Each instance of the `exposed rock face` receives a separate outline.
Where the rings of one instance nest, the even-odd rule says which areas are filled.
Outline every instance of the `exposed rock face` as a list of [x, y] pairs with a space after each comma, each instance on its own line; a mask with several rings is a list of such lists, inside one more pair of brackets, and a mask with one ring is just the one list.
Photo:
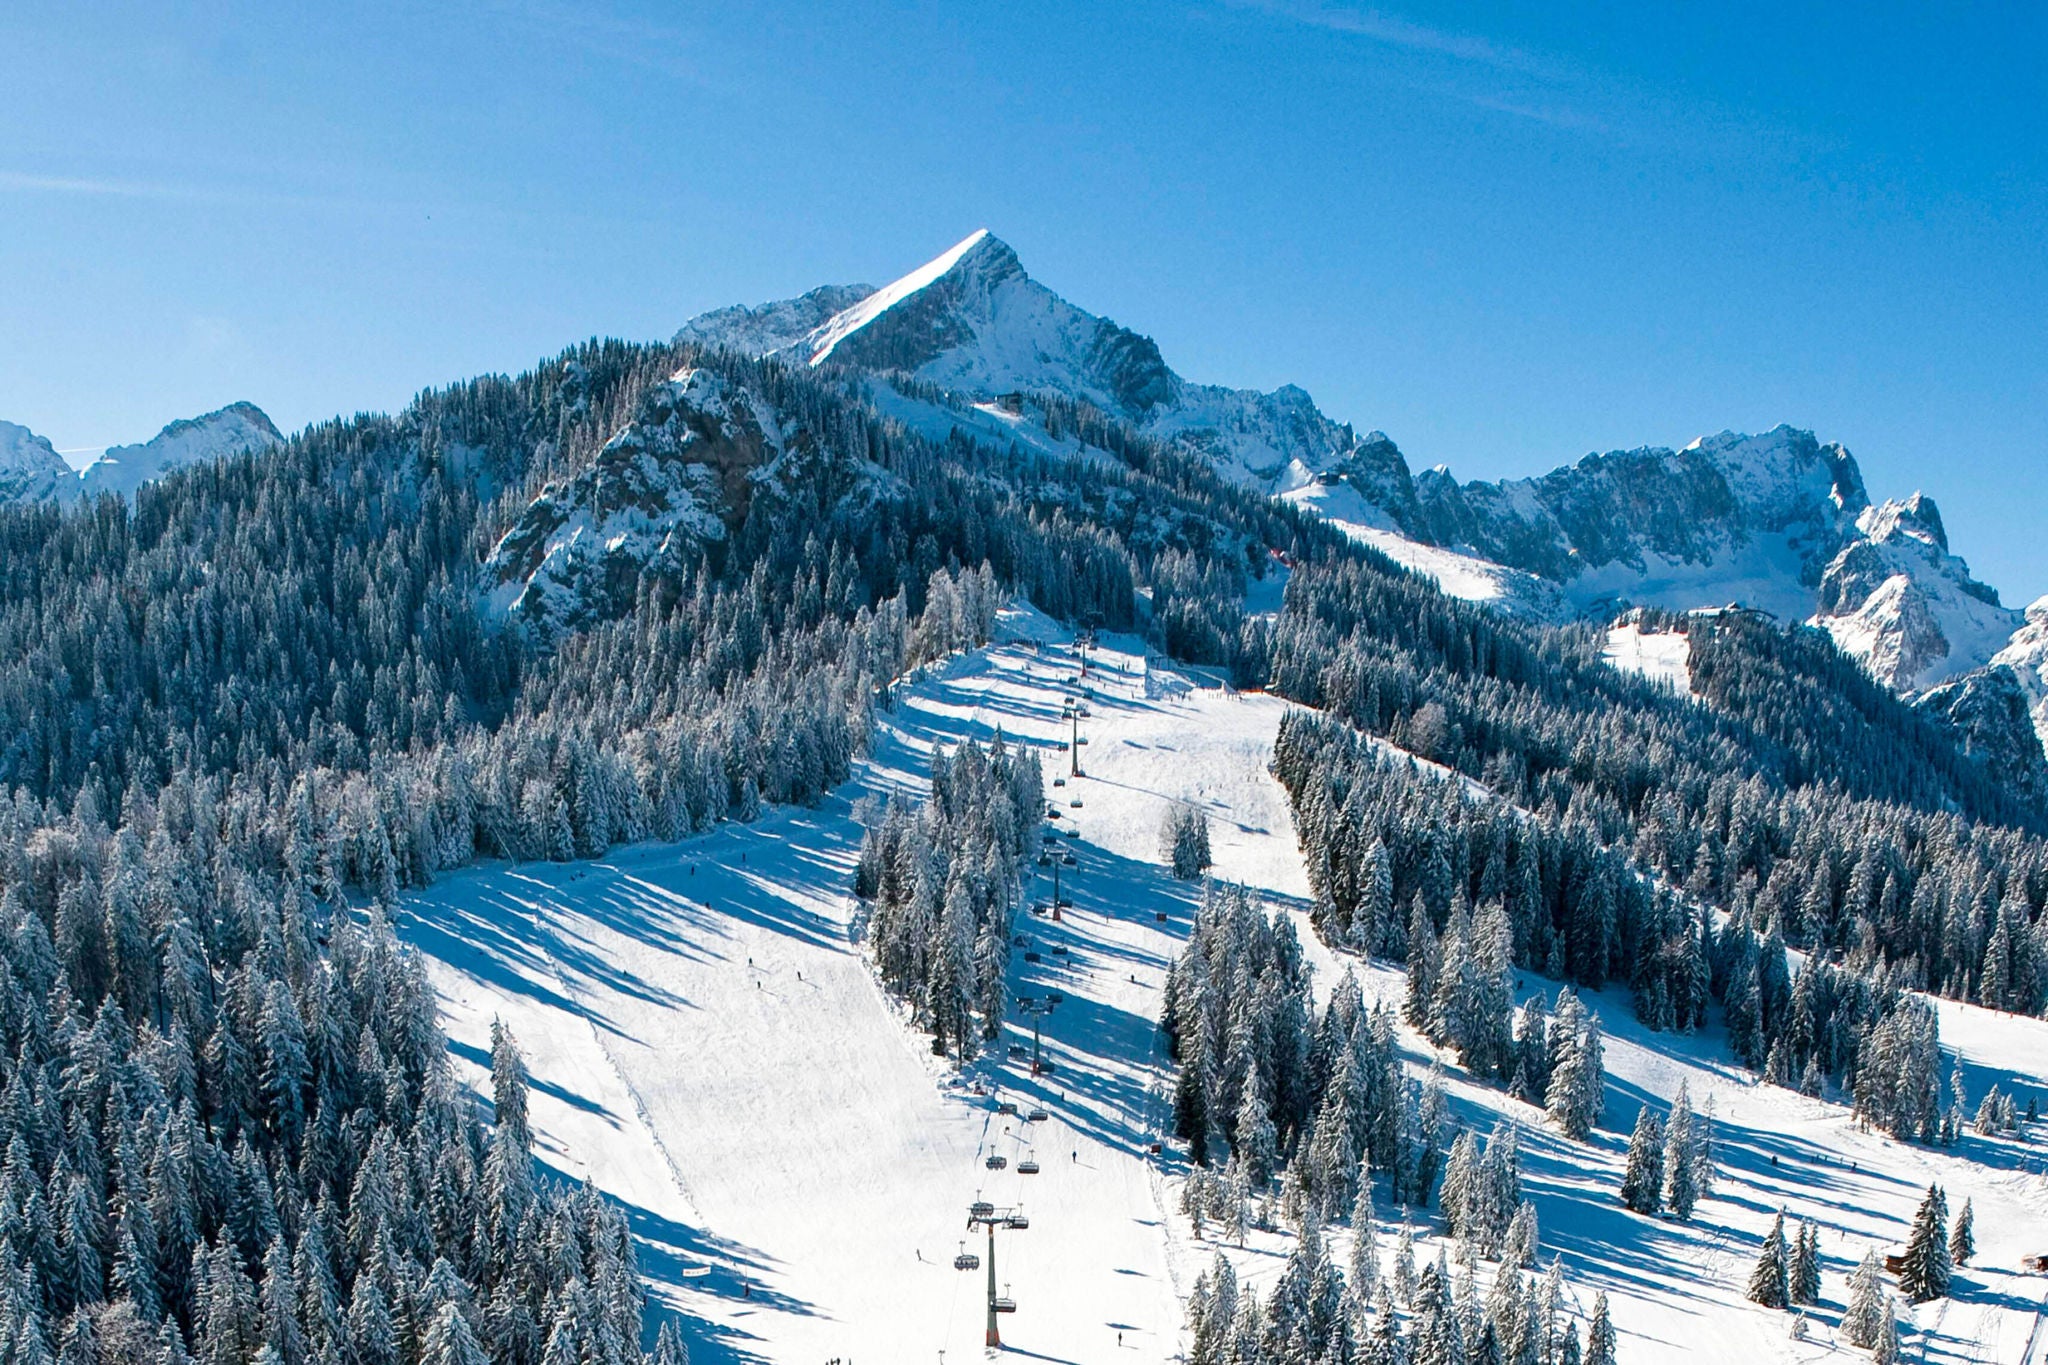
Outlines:
[[[483, 568], [488, 605], [543, 631], [583, 628], [629, 609], [643, 574], [716, 546], [742, 525], [756, 499], [779, 497], [795, 486], [810, 496], [839, 499], [862, 488], [865, 473], [825, 450], [806, 429], [787, 423], [761, 395], [708, 368], [690, 367], [644, 395], [632, 420], [609, 439], [589, 465], [571, 478], [548, 484], [496, 543]], [[821, 471], [820, 462], [846, 467]]]

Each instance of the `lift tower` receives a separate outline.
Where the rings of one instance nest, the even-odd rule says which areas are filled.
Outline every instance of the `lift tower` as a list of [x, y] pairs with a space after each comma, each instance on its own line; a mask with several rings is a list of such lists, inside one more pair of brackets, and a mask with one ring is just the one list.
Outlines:
[[976, 1226], [984, 1226], [987, 1230], [988, 1245], [987, 1268], [987, 1317], [985, 1346], [996, 1349], [1002, 1345], [998, 1322], [998, 1314], [1016, 1312], [1014, 1299], [998, 1295], [995, 1259], [995, 1233], [998, 1228], [1021, 1231], [1028, 1228], [1030, 1220], [1018, 1209], [997, 1209], [987, 1202], [977, 1201], [970, 1205], [967, 1224], [970, 1231]]

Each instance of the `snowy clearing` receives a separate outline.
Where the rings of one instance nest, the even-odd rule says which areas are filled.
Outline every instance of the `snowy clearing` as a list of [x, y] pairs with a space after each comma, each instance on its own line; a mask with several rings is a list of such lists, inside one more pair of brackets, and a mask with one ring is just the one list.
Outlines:
[[1602, 658], [1614, 668], [1635, 673], [1668, 686], [1679, 696], [1693, 698], [1689, 674], [1690, 638], [1684, 633], [1645, 631], [1636, 621], [1612, 626]]

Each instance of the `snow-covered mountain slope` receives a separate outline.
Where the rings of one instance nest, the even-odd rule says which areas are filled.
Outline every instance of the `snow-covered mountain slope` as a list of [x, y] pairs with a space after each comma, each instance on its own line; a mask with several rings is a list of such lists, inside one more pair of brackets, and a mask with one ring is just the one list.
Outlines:
[[47, 439], [17, 424], [0, 420], [0, 502], [37, 501], [71, 492], [76, 483], [76, 474]]
[[1377, 506], [1365, 500], [1349, 483], [1323, 476], [1281, 494], [1282, 499], [1318, 513], [1358, 541], [1373, 548], [1404, 567], [1433, 580], [1444, 593], [1532, 619], [1553, 622], [1569, 619], [1577, 614], [1556, 584], [1530, 573], [1485, 560], [1476, 555], [1415, 540], [1389, 524], [1390, 518]]
[[784, 418], [764, 396], [707, 368], [687, 367], [643, 396], [633, 418], [607, 441], [590, 464], [569, 478], [549, 483], [500, 537], [483, 566], [487, 607], [496, 612], [516, 614], [538, 628], [583, 627], [630, 604], [640, 573], [656, 561], [722, 539], [744, 519], [755, 496], [778, 496], [788, 484], [816, 483], [816, 492], [832, 488], [817, 470], [797, 466], [831, 458], [807, 429]]
[[[1077, 904], [1060, 922], [1019, 915], [1037, 965], [1016, 954], [1012, 991], [1065, 993], [1045, 1025], [1054, 1075], [1036, 1082], [1000, 1048], [961, 1077], [939, 1064], [879, 989], [859, 948], [849, 887], [860, 836], [853, 803], [863, 795], [925, 790], [930, 746], [996, 732], [1044, 746], [1048, 778], [1063, 774], [1061, 703], [1075, 688], [1070, 636], [1032, 612], [1010, 612], [997, 645], [931, 669], [905, 686], [853, 780], [816, 810], [782, 810], [675, 845], [626, 848], [598, 863], [477, 868], [405, 901], [400, 929], [429, 954], [455, 1051], [480, 1089], [492, 1015], [511, 1021], [533, 1068], [532, 1120], [547, 1161], [570, 1176], [588, 1175], [628, 1210], [659, 1298], [691, 1326], [693, 1358], [701, 1362], [972, 1359], [981, 1350], [983, 1275], [952, 1269], [970, 1199], [1022, 1207], [1032, 1225], [997, 1242], [998, 1278], [1019, 1308], [1002, 1323], [1006, 1346], [1023, 1356], [1073, 1362], [1124, 1359], [1167, 1361], [1181, 1348], [1181, 1302], [1216, 1249], [1178, 1213], [1179, 1166], [1145, 1150], [1167, 1117], [1156, 1021], [1164, 972], [1190, 926], [1193, 893], [1157, 866], [1156, 829], [1170, 802], [1193, 801], [1211, 817], [1218, 876], [1260, 887], [1296, 924], [1323, 995], [1348, 965], [1372, 995], [1400, 995], [1399, 972], [1335, 954], [1307, 932], [1306, 879], [1283, 792], [1264, 766], [1284, 704], [1151, 664], [1132, 643], [1108, 637], [1091, 656], [1083, 777], [1052, 790], [1078, 860], [1062, 887]], [[1907, 1344], [1938, 1365], [2020, 1361], [2045, 1283], [2015, 1270], [2048, 1215], [2048, 1189], [2030, 1145], [1972, 1135], [1946, 1151], [1903, 1145], [1858, 1129], [1845, 1107], [1757, 1083], [1705, 1041], [1646, 1032], [1616, 990], [1591, 998], [1607, 1029], [1607, 1116], [1588, 1145], [1557, 1138], [1531, 1109], [1446, 1067], [1457, 1121], [1484, 1131], [1504, 1117], [1523, 1124], [1523, 1181], [1540, 1214], [1544, 1256], [1560, 1255], [1580, 1326], [1596, 1290], [1608, 1293], [1629, 1365], [1678, 1359], [1728, 1365], [1861, 1358], [1834, 1341], [1848, 1273], [1867, 1246], [1894, 1247], [1929, 1180], [1976, 1205], [1980, 1253], [1953, 1299], [1919, 1309]], [[1723, 1181], [1689, 1226], [1636, 1218], [1615, 1198], [1636, 1107], [1669, 1102], [1681, 1079], [1714, 1110]], [[1780, 1207], [1821, 1227], [1825, 1299], [1807, 1343], [1790, 1341], [1787, 1316], [1748, 1305], [1741, 1292], [1764, 1232]], [[1964, 1060], [1970, 1092], [2039, 1088], [2048, 1024], [1939, 1001], [1943, 1042]], [[1280, 1270], [1282, 1238], [1258, 1233], [1236, 1260], [1263, 1290]], [[1419, 1070], [1436, 1055], [1421, 1036], [1404, 1032], [1405, 1056]], [[1417, 1215], [1422, 1258], [1441, 1246], [1430, 1210]], [[1380, 1231], [1389, 1250], [1399, 1211], [1382, 1205]], [[1522, 994], [1555, 988], [1527, 975]], [[1016, 1170], [1030, 1151], [1043, 1173]]]
[[871, 286], [822, 286], [794, 299], [754, 306], [736, 305], [705, 313], [684, 326], [675, 340], [718, 346], [748, 354], [764, 354], [789, 348], [837, 315], [875, 292]]
[[265, 450], [281, 443], [282, 437], [265, 413], [251, 403], [239, 402], [199, 417], [172, 422], [146, 443], [109, 448], [79, 475], [79, 489], [87, 496], [108, 492], [131, 497], [141, 486], [184, 466]]
[[[1324, 416], [1303, 390], [1290, 386], [1269, 393], [1193, 383], [1170, 370], [1153, 340], [1075, 306], [1030, 277], [1012, 249], [984, 229], [880, 290], [868, 292], [800, 337], [786, 340], [786, 321], [809, 315], [804, 303], [828, 295], [822, 288], [791, 302], [704, 315], [683, 327], [677, 339], [785, 355], [801, 364], [844, 364], [878, 372], [900, 372], [983, 400], [1018, 391], [1052, 391], [1093, 405], [1151, 435], [1207, 453], [1227, 475], [1279, 493], [1342, 461], [1358, 442], [1351, 429]], [[779, 319], [773, 326], [760, 325], [763, 314]]]

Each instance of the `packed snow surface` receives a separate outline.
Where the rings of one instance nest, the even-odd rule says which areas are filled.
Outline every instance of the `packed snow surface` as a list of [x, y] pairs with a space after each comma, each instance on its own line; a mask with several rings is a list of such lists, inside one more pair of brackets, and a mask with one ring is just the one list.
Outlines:
[[[660, 1303], [683, 1319], [696, 1361], [962, 1361], [982, 1351], [986, 1271], [956, 1272], [967, 1209], [976, 1197], [1028, 1213], [1030, 1229], [998, 1235], [997, 1276], [1018, 1307], [1001, 1322], [1006, 1347], [1024, 1359], [1168, 1361], [1181, 1349], [1181, 1301], [1215, 1250], [1178, 1213], [1179, 1164], [1146, 1151], [1167, 1118], [1156, 1018], [1163, 975], [1189, 927], [1196, 894], [1157, 866], [1157, 827], [1170, 802], [1191, 801], [1211, 816], [1218, 876], [1262, 888], [1296, 923], [1324, 994], [1347, 965], [1359, 969], [1368, 994], [1399, 995], [1398, 970], [1341, 959], [1307, 931], [1306, 879], [1282, 791], [1265, 767], [1284, 703], [1150, 660], [1134, 641], [1106, 639], [1081, 682], [1069, 636], [1035, 613], [1007, 613], [1000, 643], [928, 671], [901, 690], [856, 778], [815, 810], [781, 810], [674, 845], [630, 847], [592, 864], [493, 866], [450, 878], [407, 902], [401, 927], [430, 957], [454, 1051], [481, 1088], [491, 1017], [505, 1017], [525, 1047], [534, 1079], [532, 1118], [543, 1160], [567, 1176], [593, 1179], [628, 1211]], [[1530, 1109], [1447, 1068], [1458, 1121], [1486, 1130], [1502, 1117], [1524, 1125], [1523, 1180], [1540, 1213], [1544, 1258], [1560, 1254], [1579, 1311], [1609, 1293], [1626, 1361], [1766, 1362], [1861, 1358], [1834, 1341], [1848, 1273], [1867, 1246], [1895, 1247], [1928, 1181], [1944, 1183], [1952, 1210], [1974, 1199], [1980, 1251], [1953, 1299], [1915, 1309], [1908, 1349], [1940, 1362], [2022, 1362], [2048, 1280], [2016, 1272], [2021, 1253], [2048, 1251], [2048, 1186], [2038, 1145], [1969, 1136], [1953, 1151], [1906, 1146], [1858, 1129], [1843, 1106], [1755, 1083], [1709, 1038], [1651, 1034], [1634, 1021], [1622, 990], [1591, 997], [1607, 1030], [1607, 1114], [1590, 1145], [1562, 1140]], [[1079, 864], [1062, 872], [1074, 908], [1058, 923], [1024, 913], [1016, 925], [1043, 962], [1014, 957], [1016, 992], [1064, 991], [1044, 1030], [1055, 1073], [1035, 1083], [1001, 1045], [964, 1075], [936, 1057], [876, 984], [855, 937], [850, 882], [860, 836], [852, 805], [862, 795], [925, 790], [931, 746], [997, 732], [1043, 746], [1048, 787]], [[1723, 1181], [1690, 1226], [1629, 1215], [1614, 1195], [1637, 1106], [1667, 1103], [1682, 1078], [1714, 1110]], [[1747, 1305], [1741, 1291], [1770, 1218], [1781, 1207], [1822, 1227], [1826, 1300], [1805, 1343], [1790, 1341], [1787, 1316]], [[1942, 1041], [1964, 1057], [1973, 1101], [1994, 1079], [2023, 1097], [2039, 1093], [2048, 1024], [1942, 1003]], [[1270, 1285], [1287, 1242], [1260, 1232], [1235, 1256], [1253, 1283]], [[1065, 697], [1086, 704], [1080, 778], [1067, 776]], [[1380, 1230], [1389, 1251], [1400, 1212], [1382, 1198]], [[1418, 1069], [1433, 1053], [1411, 1033], [1403, 1046]], [[1523, 995], [1555, 986], [1525, 975]], [[1028, 1151], [1043, 1173], [1016, 1170]]]

